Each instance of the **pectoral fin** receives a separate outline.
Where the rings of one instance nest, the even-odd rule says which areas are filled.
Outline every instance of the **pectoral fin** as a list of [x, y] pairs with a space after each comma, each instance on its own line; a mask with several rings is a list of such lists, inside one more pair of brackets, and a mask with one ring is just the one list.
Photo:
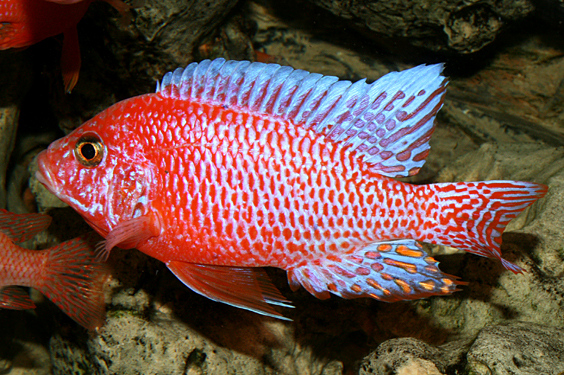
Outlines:
[[276, 305], [286, 307], [291, 307], [290, 302], [286, 300], [272, 283], [264, 270], [260, 268], [254, 268], [219, 266], [188, 263], [176, 261], [169, 261], [167, 266], [184, 284], [197, 293], [213, 300], [251, 311], [260, 314], [284, 320], [288, 320], [269, 305]]
[[134, 248], [150, 238], [159, 235], [161, 231], [160, 221], [156, 215], [144, 215], [125, 221], [118, 223], [108, 234], [105, 241], [103, 241], [95, 248], [99, 259], [106, 260], [108, 257], [112, 248], [116, 246], [125, 249]]

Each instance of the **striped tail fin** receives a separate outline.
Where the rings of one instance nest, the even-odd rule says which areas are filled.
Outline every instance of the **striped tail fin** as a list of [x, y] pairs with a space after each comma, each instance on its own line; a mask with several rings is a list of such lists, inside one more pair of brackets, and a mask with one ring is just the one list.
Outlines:
[[103, 325], [105, 318], [105, 308], [103, 287], [109, 273], [103, 262], [97, 260], [94, 248], [94, 237], [84, 236], [67, 241], [45, 251], [49, 251], [45, 267], [43, 284], [36, 287], [70, 317], [87, 329], [94, 329]]
[[522, 268], [502, 258], [500, 250], [501, 237], [506, 225], [520, 213], [538, 199], [544, 197], [548, 188], [544, 185], [530, 182], [510, 181], [489, 181], [481, 182], [441, 183], [426, 186], [435, 193], [437, 200], [437, 206], [433, 206], [434, 213], [429, 213], [435, 218], [437, 225], [433, 228], [434, 238], [420, 239], [423, 241], [458, 248], [481, 256], [499, 259], [505, 268], [515, 273], [523, 272]]

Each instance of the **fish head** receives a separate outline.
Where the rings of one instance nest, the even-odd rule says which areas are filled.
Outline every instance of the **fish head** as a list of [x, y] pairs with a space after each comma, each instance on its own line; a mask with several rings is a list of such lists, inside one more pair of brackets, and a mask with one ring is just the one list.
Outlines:
[[100, 234], [104, 237], [120, 222], [145, 214], [148, 208], [149, 187], [152, 177], [151, 169], [147, 164], [135, 133], [127, 122], [127, 116], [116, 114], [116, 105], [102, 112], [66, 136], [54, 142], [38, 156], [38, 170], [35, 177], [51, 192], [74, 209]]

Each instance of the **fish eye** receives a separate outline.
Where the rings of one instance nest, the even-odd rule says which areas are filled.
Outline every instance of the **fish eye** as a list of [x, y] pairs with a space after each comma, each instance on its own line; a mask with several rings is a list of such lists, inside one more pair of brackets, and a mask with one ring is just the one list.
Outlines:
[[77, 159], [83, 166], [90, 167], [94, 167], [100, 164], [103, 158], [104, 154], [104, 146], [102, 142], [99, 138], [95, 136], [90, 135], [88, 136], [84, 136], [79, 139], [75, 145], [74, 152]]

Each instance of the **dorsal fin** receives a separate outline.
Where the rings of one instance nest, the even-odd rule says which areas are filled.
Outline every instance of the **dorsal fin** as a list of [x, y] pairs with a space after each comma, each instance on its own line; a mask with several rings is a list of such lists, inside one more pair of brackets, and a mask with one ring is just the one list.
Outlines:
[[428, 142], [434, 129], [434, 116], [442, 106], [447, 80], [442, 74], [443, 64], [422, 65], [400, 72], [390, 73], [369, 85], [363, 79], [353, 84], [349, 81], [339, 81], [337, 77], [325, 76], [276, 64], [254, 63], [247, 61], [227, 61], [221, 58], [212, 61], [206, 60], [166, 74], [156, 89], [162, 96], [208, 103], [282, 119], [315, 131], [344, 146], [348, 145], [361, 158], [380, 174], [392, 177], [415, 175], [423, 165], [430, 147]]

